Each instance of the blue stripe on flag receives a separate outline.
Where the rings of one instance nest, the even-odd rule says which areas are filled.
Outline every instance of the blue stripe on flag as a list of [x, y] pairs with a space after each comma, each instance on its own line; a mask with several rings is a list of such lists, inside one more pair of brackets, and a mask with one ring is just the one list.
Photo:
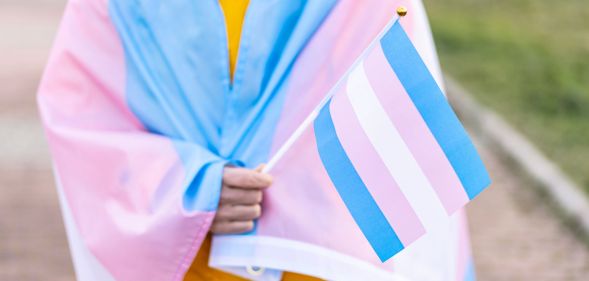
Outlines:
[[467, 266], [463, 281], [476, 281], [476, 274], [473, 260], [471, 258], [468, 263]]
[[382, 49], [389, 63], [414, 103], [454, 169], [470, 199], [475, 197], [491, 182], [488, 174], [475, 148], [461, 124], [442, 92], [399, 22], [397, 21], [381, 40]]
[[380, 259], [384, 262], [403, 249], [404, 247], [396, 234], [355, 169], [343, 148], [337, 136], [329, 108], [331, 103], [331, 100], [323, 108], [314, 123], [315, 135], [318, 151], [323, 164], [330, 178], [349, 211], [357, 224]]

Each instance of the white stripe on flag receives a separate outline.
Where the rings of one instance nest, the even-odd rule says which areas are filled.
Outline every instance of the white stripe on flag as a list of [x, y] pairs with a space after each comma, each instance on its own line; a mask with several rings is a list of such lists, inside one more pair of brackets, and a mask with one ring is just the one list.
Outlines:
[[89, 281], [115, 281], [115, 278], [111, 274], [94, 255], [87, 246], [80, 233], [76, 224], [68, 202], [62, 187], [61, 181], [55, 163], [53, 173], [56, 180], [56, 186], [67, 235], [72, 259], [76, 276], [76, 280]]
[[380, 103], [366, 75], [363, 64], [359, 64], [350, 74], [347, 83], [347, 94], [357, 117], [364, 131], [377, 152], [396, 181], [427, 231], [437, 228], [441, 222], [448, 220], [445, 210], [435, 192], [397, 130]]

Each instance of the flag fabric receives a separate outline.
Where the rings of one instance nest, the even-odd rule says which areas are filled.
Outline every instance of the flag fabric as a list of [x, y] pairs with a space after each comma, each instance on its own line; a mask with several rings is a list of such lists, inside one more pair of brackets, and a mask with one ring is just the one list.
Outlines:
[[[52, 156], [60, 201], [77, 278], [84, 281], [182, 280], [212, 223], [219, 198], [223, 168], [228, 163], [254, 168], [269, 158], [334, 85], [390, 19], [398, 5], [405, 5], [411, 11], [402, 24], [437, 81], [442, 82], [421, 1], [384, 0], [276, 1], [251, 1], [244, 23], [241, 46], [233, 83], [230, 79], [223, 15], [217, 1], [180, 0], [176, 1], [69, 0], [38, 94], [39, 108]], [[314, 131], [311, 127], [273, 170], [275, 183], [264, 195], [264, 213], [252, 233], [214, 237], [210, 265], [256, 280], [279, 280], [282, 271], [291, 271], [333, 280], [463, 280], [471, 261], [464, 217], [460, 211], [434, 228], [387, 262], [382, 262], [352, 217], [321, 161]], [[383, 197], [371, 195], [386, 215], [402, 197]], [[390, 223], [403, 244], [416, 233]], [[247, 265], [266, 269], [260, 276], [247, 275]], [[334, 115], [341, 111], [333, 106], [340, 102], [335, 96], [331, 103]], [[339, 117], [333, 118], [337, 134]]]
[[223, 168], [228, 163], [239, 163], [251, 167], [266, 160], [277, 113], [281, 105], [281, 90], [291, 64], [334, 5], [336, 1], [291, 1], [281, 4], [274, 1], [252, 1], [249, 11], [255, 15], [246, 18], [242, 44], [251, 45], [240, 57], [233, 84], [229, 84], [229, 63], [223, 15], [218, 1], [181, 0], [177, 1], [69, 0], [38, 93], [38, 103], [53, 161], [63, 214], [78, 280], [117, 281], [182, 280], [208, 231], [216, 211]]
[[[338, 87], [335, 94], [321, 110], [314, 123], [315, 136], [321, 160], [335, 187], [356, 222], [382, 261], [387, 260], [425, 233], [429, 226], [458, 210], [490, 184], [490, 179], [476, 150], [445, 97], [400, 24], [397, 20], [349, 73]], [[396, 198], [395, 202], [379, 202], [383, 198]], [[385, 213], [379, 204], [389, 205], [389, 212]]]

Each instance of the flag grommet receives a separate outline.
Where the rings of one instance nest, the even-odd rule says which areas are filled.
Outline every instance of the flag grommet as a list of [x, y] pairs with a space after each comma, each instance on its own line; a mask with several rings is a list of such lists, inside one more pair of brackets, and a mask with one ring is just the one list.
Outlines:
[[246, 268], [247, 273], [248, 273], [253, 276], [260, 276], [264, 274], [265, 270], [266, 269], [262, 267], [248, 266]]

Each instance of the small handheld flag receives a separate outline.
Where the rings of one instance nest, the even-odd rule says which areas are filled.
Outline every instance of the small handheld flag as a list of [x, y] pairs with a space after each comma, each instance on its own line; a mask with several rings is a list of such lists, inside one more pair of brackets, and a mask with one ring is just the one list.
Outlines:
[[[312, 123], [318, 152], [324, 167], [337, 191], [353, 218], [381, 261], [386, 261], [430, 230], [437, 221], [445, 219], [465, 205], [490, 184], [490, 178], [471, 140], [397, 18], [393, 20], [359, 58], [267, 165], [264, 171], [268, 172], [284, 153]], [[395, 202], [384, 212], [382, 206], [383, 202]], [[397, 14], [404, 17], [408, 10], [399, 8]]]

